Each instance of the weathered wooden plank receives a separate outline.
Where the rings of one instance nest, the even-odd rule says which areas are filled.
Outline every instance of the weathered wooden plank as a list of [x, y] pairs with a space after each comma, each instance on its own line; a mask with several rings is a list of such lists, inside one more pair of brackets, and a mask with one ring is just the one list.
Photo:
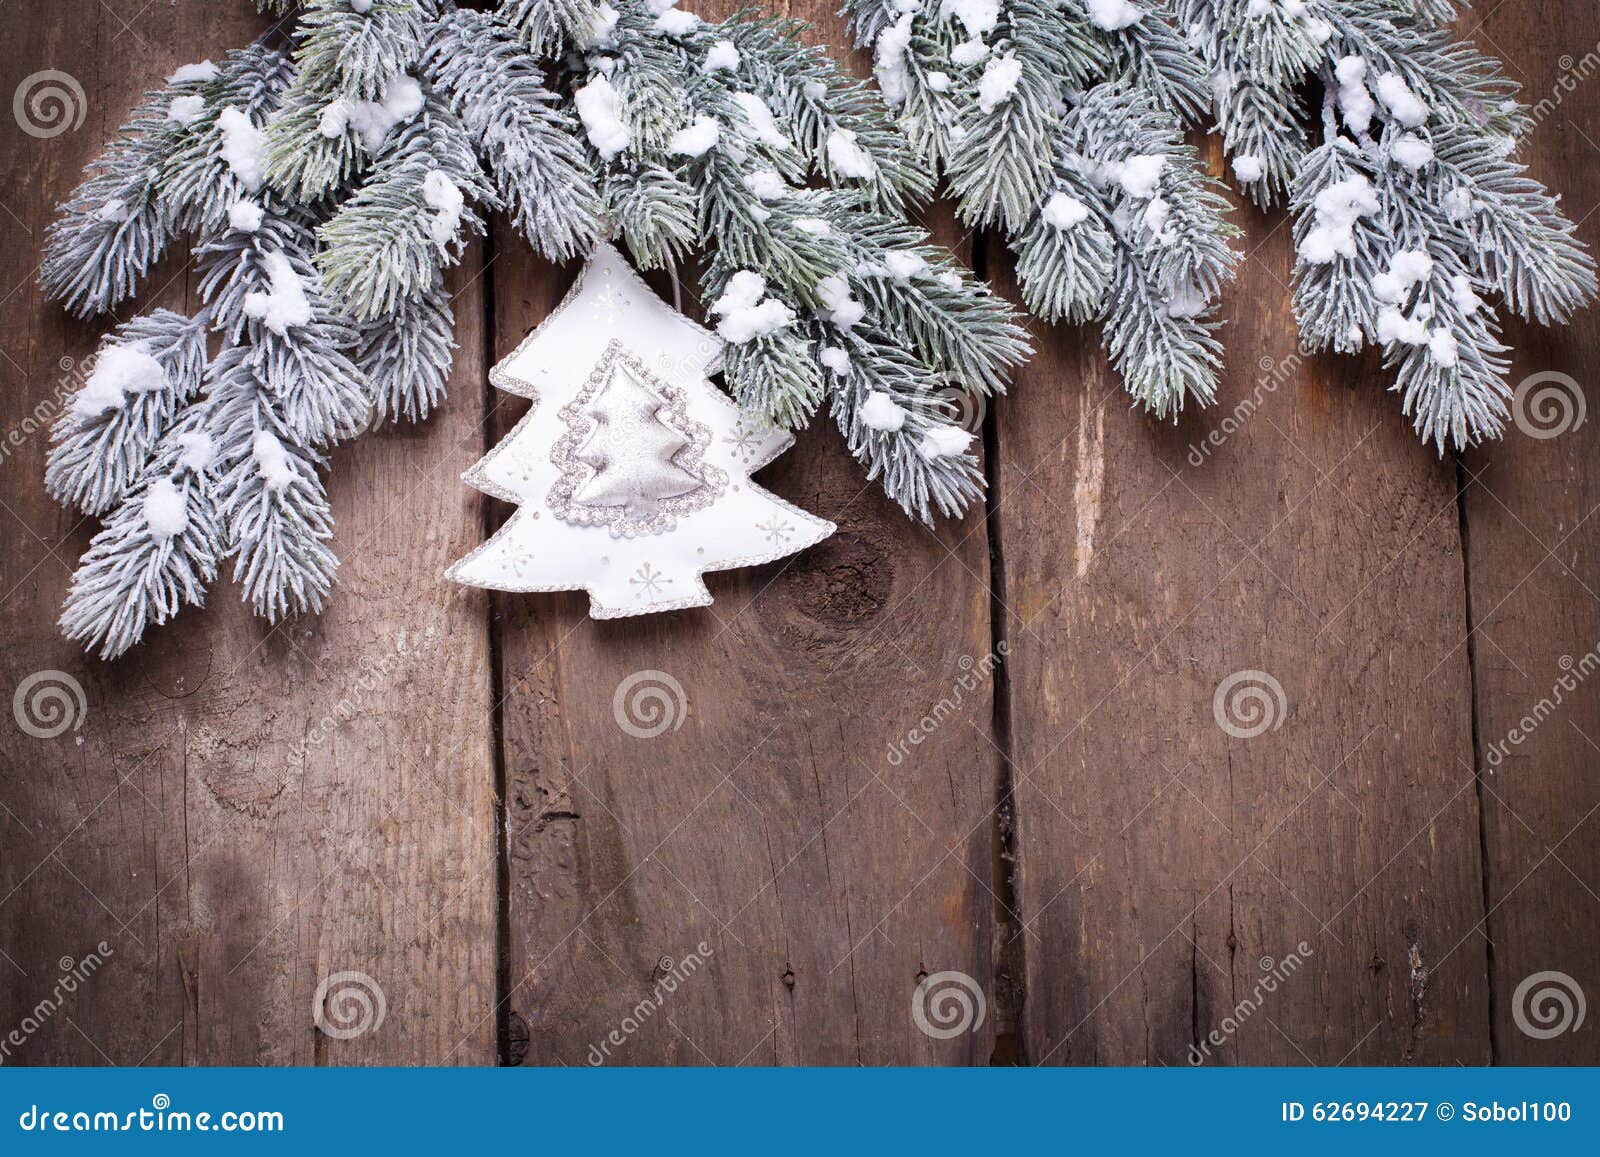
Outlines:
[[[509, 1059], [531, 1063], [985, 1063], [993, 1050], [993, 1013], [975, 1031], [940, 1041], [917, 1031], [910, 1010], [921, 976], [959, 970], [990, 994], [996, 753], [990, 739], [991, 687], [977, 679], [956, 714], [896, 766], [886, 753], [990, 651], [986, 542], [982, 513], [933, 533], [912, 526], [865, 481], [833, 431], [816, 429], [760, 477], [763, 486], [839, 524], [835, 538], [783, 564], [710, 576], [715, 607], [636, 620], [587, 622], [585, 597], [513, 597], [498, 602], [510, 859]], [[572, 271], [556, 277], [508, 242], [495, 266], [495, 350], [503, 357], [561, 297]], [[680, 729], [650, 740], [630, 737], [614, 718], [613, 694], [639, 671], [663, 672], [682, 687], [687, 706]], [[837, 46], [846, 42], [828, 4], [790, 5]], [[524, 410], [499, 397], [501, 434]], [[734, 6], [704, 6], [708, 18]]]
[[[998, 532], [1005, 559], [1013, 769], [1018, 814], [1019, 909], [1026, 931], [1026, 1042], [1031, 1063], [1185, 1063], [1215, 1029], [1227, 1040], [1197, 1054], [1205, 1063], [1470, 1062], [1488, 1059], [1483, 945], [1470, 931], [1481, 913], [1467, 662], [1452, 646], [1465, 634], [1453, 473], [1417, 445], [1372, 367], [1294, 357], [1287, 230], [1253, 218], [1246, 247], [1254, 252], [1230, 298], [1230, 368], [1218, 408], [1165, 428], [1132, 411], [1088, 333], [1052, 332], [999, 414]], [[1265, 671], [1283, 688], [1284, 703], [1269, 702], [1276, 726], [1249, 740], [1228, 735], [1213, 718], [1213, 694], [1231, 675]], [[1255, 996], [1261, 1007], [1238, 1017], [1236, 1006]]]
[[[1465, 458], [1465, 518], [1485, 854], [1496, 1060], [1508, 1064], [1600, 1064], [1593, 1006], [1600, 990], [1600, 811], [1600, 690], [1593, 677], [1600, 637], [1600, 580], [1593, 562], [1600, 536], [1600, 426], [1593, 417], [1562, 433], [1580, 414], [1583, 397], [1592, 398], [1600, 335], [1592, 309], [1566, 329], [1546, 331], [1518, 324], [1507, 337], [1516, 350], [1512, 380], [1565, 398], [1571, 409], [1525, 405], [1530, 429], [1555, 436], [1536, 439], [1514, 428], [1504, 441]], [[1544, 6], [1506, 5], [1490, 11], [1478, 35], [1485, 48], [1503, 54], [1541, 120], [1527, 150], [1533, 173], [1565, 193], [1567, 209], [1591, 247], [1600, 239], [1592, 177], [1600, 131], [1600, 96], [1581, 78], [1592, 73], [1599, 29], [1592, 6], [1574, 3]], [[1554, 997], [1562, 991], [1574, 1002], [1574, 989], [1586, 993], [1591, 1011], [1577, 1031]]]
[[[336, 455], [332, 486], [343, 580], [326, 615], [273, 630], [252, 618], [225, 581], [204, 613], [189, 611], [116, 664], [81, 657], [53, 626], [72, 566], [94, 528], [55, 506], [41, 488], [46, 433], [32, 433], [7, 456], [1, 476], [8, 546], [0, 563], [4, 695], [39, 670], [63, 671], [83, 687], [88, 708], [79, 731], [36, 740], [5, 719], [1, 779], [0, 940], [7, 948], [0, 1023], [15, 1026], [53, 990], [62, 969], [102, 951], [105, 961], [6, 1058], [29, 1063], [394, 1063], [491, 1061], [495, 950], [493, 787], [487, 623], [480, 610], [446, 590], [439, 571], [478, 536], [477, 512], [455, 484], [461, 444], [480, 440], [483, 302], [474, 259], [457, 281], [462, 348], [451, 407], [424, 430], [380, 433]], [[44, 142], [6, 130], [13, 226], [0, 232], [6, 267], [2, 428], [9, 432], [58, 386], [57, 358], [90, 355], [100, 327], [72, 324], [38, 296], [30, 271], [51, 210], [145, 86], [186, 58], [243, 44], [262, 26], [244, 7], [150, 6], [127, 24], [106, 4], [15, 15], [10, 58], [75, 71], [87, 93], [89, 116], [81, 129]], [[384, 995], [386, 1019], [349, 1040], [315, 1029], [312, 1002], [321, 982], [341, 972], [363, 972]], [[183, 308], [189, 286], [179, 264], [155, 279], [156, 300]], [[333, 1016], [358, 1010], [335, 994]]]

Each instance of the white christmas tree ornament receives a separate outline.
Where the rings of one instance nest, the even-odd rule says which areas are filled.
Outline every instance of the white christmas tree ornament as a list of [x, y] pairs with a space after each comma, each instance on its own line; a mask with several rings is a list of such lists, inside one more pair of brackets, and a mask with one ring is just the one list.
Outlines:
[[534, 406], [505, 439], [463, 476], [470, 485], [520, 507], [498, 534], [447, 571], [447, 577], [467, 585], [517, 592], [588, 591], [593, 618], [609, 618], [706, 605], [713, 600], [702, 579], [705, 572], [766, 563], [825, 539], [836, 527], [759, 488], [748, 477], [792, 445], [792, 435], [759, 425], [707, 379], [720, 367], [722, 340], [662, 302], [613, 247], [599, 245], [563, 303], [490, 373], [494, 386], [532, 401]]

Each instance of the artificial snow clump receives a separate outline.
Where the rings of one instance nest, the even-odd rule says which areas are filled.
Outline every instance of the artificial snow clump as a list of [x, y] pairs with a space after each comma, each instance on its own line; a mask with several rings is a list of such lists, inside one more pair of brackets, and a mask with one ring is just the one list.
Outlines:
[[216, 122], [222, 133], [222, 158], [242, 186], [251, 193], [258, 191], [264, 182], [263, 158], [265, 143], [264, 135], [243, 112], [233, 107], [226, 107], [219, 114]]
[[669, 141], [669, 151], [675, 155], [694, 158], [702, 156], [716, 146], [720, 138], [720, 124], [713, 116], [698, 115], [689, 126], [674, 133]]
[[886, 393], [875, 391], [868, 394], [861, 407], [860, 418], [862, 423], [873, 430], [891, 432], [900, 430], [905, 424], [907, 412]]
[[186, 498], [169, 477], [155, 480], [146, 492], [142, 506], [143, 518], [152, 538], [163, 541], [181, 534], [187, 529], [189, 522]]
[[869, 180], [877, 175], [877, 166], [871, 155], [859, 143], [855, 131], [843, 128], [835, 128], [830, 132], [826, 142], [826, 151], [829, 162], [837, 175], [847, 178]]
[[282, 252], [272, 252], [263, 256], [263, 265], [269, 276], [269, 290], [249, 292], [243, 300], [243, 311], [246, 316], [258, 319], [270, 330], [283, 337], [291, 326], [303, 326], [311, 320], [312, 310], [301, 280], [288, 259]]
[[972, 435], [959, 427], [946, 425], [931, 427], [926, 430], [918, 444], [919, 449], [924, 456], [931, 459], [959, 455], [966, 452], [972, 440]]
[[590, 142], [603, 159], [610, 160], [629, 146], [631, 137], [630, 130], [621, 118], [621, 98], [604, 75], [596, 75], [585, 85], [574, 92], [575, 107]]
[[741, 345], [755, 338], [768, 335], [791, 324], [794, 319], [794, 312], [778, 298], [766, 297], [766, 284], [761, 276], [751, 271], [739, 271], [731, 277], [723, 293], [710, 307], [710, 312], [722, 319], [717, 326], [718, 334], [730, 343]]
[[1089, 207], [1081, 201], [1060, 190], [1052, 194], [1041, 210], [1041, 218], [1044, 223], [1057, 230], [1068, 231], [1085, 221], [1090, 215]]
[[164, 389], [167, 384], [166, 372], [143, 343], [134, 342], [129, 344], [108, 346], [101, 351], [85, 384], [75, 396], [71, 408], [73, 414], [82, 420], [123, 405], [126, 395]]

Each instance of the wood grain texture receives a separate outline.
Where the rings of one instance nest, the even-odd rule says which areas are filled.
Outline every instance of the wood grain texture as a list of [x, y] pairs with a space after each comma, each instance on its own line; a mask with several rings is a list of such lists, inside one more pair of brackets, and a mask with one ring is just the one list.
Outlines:
[[[1600, 535], [1600, 426], [1594, 414], [1600, 334], [1592, 309], [1566, 330], [1514, 325], [1507, 333], [1515, 352], [1513, 382], [1543, 374], [1567, 375], [1535, 382], [1577, 401], [1587, 396], [1588, 419], [1559, 435], [1538, 440], [1513, 429], [1503, 442], [1465, 458], [1467, 563], [1473, 632], [1469, 648], [1476, 675], [1478, 744], [1487, 862], [1487, 930], [1492, 946], [1496, 1059], [1507, 1064], [1600, 1064], [1600, 1029], [1593, 1018], [1600, 991], [1596, 930], [1600, 925], [1600, 679], [1595, 678], [1600, 632], [1600, 584], [1593, 564]], [[1533, 105], [1548, 99], [1527, 156], [1536, 176], [1566, 192], [1565, 205], [1591, 249], [1600, 239], [1594, 211], [1600, 200], [1592, 179], [1600, 152], [1600, 101], [1589, 82], [1576, 81], [1578, 62], [1600, 42], [1600, 15], [1592, 5], [1505, 5], [1492, 10], [1477, 34], [1482, 47], [1503, 56]], [[1560, 1012], [1534, 995], [1566, 981], [1529, 979], [1548, 972], [1563, 973], [1588, 995], [1589, 1015], [1581, 1029], [1537, 1037], [1522, 1030], [1517, 1017], [1539, 1032], [1556, 1028]], [[1565, 423], [1540, 419], [1529, 406], [1533, 427], [1553, 433]]]
[[[938, 1041], [917, 1031], [909, 1010], [921, 976], [957, 969], [990, 991], [996, 751], [987, 733], [993, 708], [986, 679], [966, 693], [959, 710], [897, 767], [887, 751], [940, 702], [990, 649], [983, 512], [933, 533], [912, 525], [862, 475], [824, 420], [757, 480], [777, 494], [840, 525], [833, 539], [779, 564], [709, 577], [715, 607], [621, 622], [588, 622], [585, 597], [507, 599], [498, 603], [510, 854], [510, 1059], [530, 1063], [986, 1063], [992, 1051], [993, 1017], [976, 1033]], [[495, 264], [496, 354], [503, 357], [557, 301], [564, 285], [509, 244]], [[615, 722], [613, 696], [624, 678], [653, 668], [681, 684], [689, 705], [682, 728], [654, 739], [634, 739]], [[654, 1005], [656, 984], [704, 943], [705, 968]], [[792, 14], [816, 21], [818, 38], [843, 44], [839, 23], [823, 2], [792, 6]]]
[[[1453, 646], [1465, 633], [1453, 471], [1416, 444], [1378, 374], [1351, 362], [1299, 360], [1291, 343], [1288, 231], [1254, 219], [1243, 274], [1229, 296], [1229, 369], [1217, 407], [1166, 428], [1131, 410], [1090, 335], [1053, 331], [999, 414], [998, 528], [1003, 553], [1022, 921], [1028, 980], [1025, 1017], [1028, 1061], [1059, 1064], [1184, 1064], [1215, 1029], [1226, 1041], [1194, 1054], [1205, 1063], [1480, 1062], [1488, 1060], [1485, 951], [1471, 931], [1482, 912], [1467, 661]], [[1241, 671], [1239, 691], [1263, 687], [1273, 727], [1250, 739], [1230, 737], [1212, 716], [1215, 689]], [[1261, 1008], [1238, 1017], [1235, 1007], [1254, 996]], [[1294, 977], [1272, 976], [1293, 956]]]
[[[0, 695], [40, 670], [63, 670], [86, 690], [83, 729], [40, 741], [0, 717], [0, 1056], [4, 1063], [1188, 1063], [1215, 1029], [1204, 1063], [1596, 1063], [1600, 1026], [1541, 1040], [1518, 1027], [1516, 992], [1527, 976], [1557, 970], [1600, 1000], [1600, 694], [1591, 678], [1545, 709], [1566, 669], [1600, 643], [1595, 420], [1550, 441], [1517, 435], [1453, 464], [1419, 448], [1373, 363], [1294, 355], [1284, 219], [1241, 213], [1249, 259], [1230, 297], [1229, 367], [1218, 407], [1167, 428], [1129, 410], [1092, 333], [1034, 327], [1039, 355], [989, 415], [991, 510], [928, 533], [883, 501], [823, 421], [757, 480], [841, 526], [834, 539], [783, 564], [710, 576], [715, 607], [640, 620], [588, 621], [584, 596], [495, 596], [448, 587], [439, 575], [510, 513], [457, 478], [524, 410], [486, 383], [487, 370], [560, 300], [575, 271], [541, 264], [504, 228], [455, 275], [459, 354], [449, 407], [423, 428], [379, 433], [335, 453], [331, 482], [344, 572], [327, 614], [273, 632], [249, 616], [230, 583], [116, 664], [83, 659], [53, 625], [72, 569], [93, 530], [42, 492], [48, 420], [101, 333], [40, 300], [33, 274], [51, 213], [145, 86], [184, 60], [245, 43], [261, 25], [246, 5], [79, 0], [5, 23], [3, 93], [40, 68], [70, 71], [86, 89], [83, 126], [44, 141], [5, 123], [0, 232]], [[1466, 25], [1539, 98], [1560, 93], [1531, 142], [1534, 173], [1562, 190], [1593, 243], [1600, 86], [1566, 83], [1600, 38], [1591, 4], [1499, 5]], [[1589, 393], [1599, 331], [1592, 312], [1565, 331], [1513, 326], [1514, 377], [1559, 370]], [[920, 978], [964, 972], [987, 998], [979, 1030], [942, 1041], [918, 1031], [910, 1011]], [[383, 1026], [347, 1041], [315, 1031], [317, 985], [341, 970], [366, 973], [386, 995]], [[665, 671], [685, 690], [681, 727], [656, 739], [634, 739], [613, 714], [618, 684], [644, 670]], [[1282, 722], [1252, 739], [1228, 735], [1212, 714], [1219, 682], [1258, 669], [1283, 686]], [[104, 941], [104, 965], [14, 1048], [3, 1037]], [[173, 260], [154, 275], [147, 304], [192, 305], [192, 277]], [[767, 6], [817, 23], [811, 38], [848, 55], [831, 3]], [[1009, 650], [996, 678], [980, 677], [997, 636]], [[938, 235], [972, 255], [947, 219]]]
[[[450, 411], [424, 429], [380, 433], [335, 454], [331, 486], [343, 579], [325, 615], [272, 629], [252, 618], [226, 580], [203, 612], [188, 611], [115, 664], [84, 658], [57, 634], [54, 618], [94, 524], [61, 510], [42, 491], [46, 433], [34, 432], [4, 460], [6, 544], [0, 567], [1, 666], [7, 697], [32, 672], [57, 669], [80, 682], [88, 703], [81, 731], [36, 740], [5, 719], [0, 787], [0, 941], [5, 948], [0, 1024], [17, 1025], [53, 990], [65, 962], [103, 953], [101, 967], [7, 1059], [17, 1062], [250, 1064], [493, 1061], [493, 1032], [479, 1027], [492, 1007], [495, 981], [494, 822], [487, 620], [437, 581], [440, 569], [477, 537], [476, 510], [454, 484], [459, 444], [479, 441], [483, 302], [471, 261], [456, 282], [462, 351]], [[82, 128], [45, 141], [27, 138], [6, 122], [10, 221], [4, 231], [6, 388], [0, 400], [0, 427], [10, 432], [59, 388], [58, 358], [86, 359], [95, 348], [101, 327], [72, 323], [38, 295], [32, 273], [43, 226], [142, 90], [185, 60], [246, 43], [262, 26], [245, 6], [155, 5], [125, 19], [107, 5], [78, 4], [64, 12], [13, 14], [6, 59], [70, 70], [84, 85], [89, 114]], [[317, 1032], [312, 1000], [325, 977], [361, 972], [384, 994], [386, 1019], [352, 1040]], [[193, 307], [191, 276], [175, 259], [156, 273], [147, 302]]]

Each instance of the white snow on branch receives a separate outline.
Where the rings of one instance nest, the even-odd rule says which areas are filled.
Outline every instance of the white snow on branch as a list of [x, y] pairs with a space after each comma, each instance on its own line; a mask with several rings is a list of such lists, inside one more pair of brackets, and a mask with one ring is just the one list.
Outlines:
[[885, 432], [895, 432], [903, 427], [907, 417], [907, 411], [895, 402], [889, 394], [879, 391], [872, 391], [867, 396], [859, 410], [859, 416], [862, 424], [872, 429]]
[[1391, 150], [1392, 158], [1412, 173], [1416, 173], [1435, 159], [1435, 154], [1432, 144], [1412, 133], [1406, 133], [1393, 143]]
[[71, 404], [71, 411], [78, 419], [83, 420], [122, 406], [128, 393], [140, 393], [163, 389], [169, 384], [164, 368], [149, 352], [145, 342], [132, 342], [127, 344], [107, 346], [97, 356], [94, 368]]
[[1365, 83], [1368, 67], [1366, 61], [1359, 56], [1351, 55], [1338, 60], [1335, 69], [1336, 77], [1339, 87], [1336, 100], [1347, 127], [1358, 136], [1364, 136], [1369, 130], [1376, 105]]
[[960, 67], [967, 67], [979, 63], [989, 56], [991, 49], [982, 39], [973, 38], [954, 47], [950, 53], [950, 59], [952, 63]]
[[699, 114], [689, 126], [674, 133], [669, 141], [669, 151], [675, 155], [691, 157], [700, 157], [716, 146], [720, 138], [720, 124], [714, 117]]
[[833, 275], [821, 280], [815, 288], [824, 308], [818, 312], [820, 316], [842, 329], [850, 329], [865, 316], [865, 306], [852, 297], [848, 284], [843, 277]]
[[739, 66], [741, 58], [736, 45], [730, 40], [723, 39], [714, 42], [710, 49], [708, 49], [701, 69], [707, 73], [736, 70]]
[[958, 19], [969, 37], [980, 37], [994, 30], [997, 26], [1000, 13], [1000, 0], [942, 0], [938, 15], [943, 19]]
[[967, 450], [972, 440], [973, 435], [957, 426], [949, 425], [929, 426], [918, 443], [918, 449], [926, 459], [934, 459], [959, 456]]
[[1143, 154], [1130, 157], [1121, 167], [1116, 179], [1126, 193], [1135, 198], [1144, 199], [1154, 196], [1159, 187], [1160, 179], [1167, 159], [1159, 154]]
[[426, 205], [435, 211], [428, 223], [430, 237], [443, 248], [455, 237], [460, 228], [465, 196], [448, 175], [441, 170], [434, 169], [425, 176], [423, 184], [423, 198]]
[[325, 107], [319, 122], [319, 132], [326, 138], [337, 139], [348, 129], [354, 130], [367, 154], [376, 154], [395, 126], [411, 121], [421, 110], [425, 101], [419, 83], [410, 76], [399, 74], [389, 80], [379, 101], [361, 101], [342, 98]]
[[723, 293], [710, 308], [710, 312], [723, 319], [717, 325], [718, 334], [732, 344], [743, 344], [759, 336], [764, 336], [788, 325], [794, 320], [794, 312], [778, 298], [764, 297], [766, 290], [765, 281], [758, 273], [746, 270], [737, 272], [731, 277]]
[[265, 146], [265, 136], [241, 110], [231, 106], [222, 110], [216, 121], [222, 135], [221, 157], [242, 186], [250, 193], [258, 192], [264, 181], [263, 161]]
[[1041, 217], [1046, 224], [1058, 230], [1069, 231], [1089, 217], [1091, 211], [1083, 202], [1063, 192], [1057, 191], [1051, 195], [1041, 210]]
[[741, 113], [746, 126], [740, 128], [741, 135], [753, 138], [773, 148], [783, 151], [793, 148], [792, 142], [779, 130], [771, 107], [759, 96], [745, 92], [737, 92], [731, 96]]
[[184, 532], [189, 524], [186, 496], [176, 486], [170, 478], [162, 478], [155, 481], [147, 488], [142, 505], [142, 517], [153, 540], [166, 541]]
[[299, 276], [286, 256], [280, 252], [264, 254], [262, 261], [269, 279], [269, 290], [249, 292], [243, 302], [244, 315], [260, 320], [268, 329], [281, 336], [285, 336], [289, 327], [305, 325], [312, 319], [312, 309]]
[[878, 82], [884, 101], [892, 107], [900, 105], [905, 101], [908, 89], [906, 55], [912, 35], [913, 12], [902, 15], [895, 23], [884, 28], [877, 37], [874, 48], [874, 74]]
[[252, 443], [252, 456], [267, 488], [274, 493], [281, 493], [296, 477], [289, 462], [287, 453], [273, 433], [267, 430], [260, 430], [254, 436]]
[[264, 219], [264, 209], [256, 202], [246, 199], [241, 199], [231, 204], [228, 211], [229, 223], [232, 228], [241, 232], [254, 233], [258, 231]]
[[1141, 21], [1145, 15], [1144, 11], [1128, 0], [1088, 0], [1090, 19], [1099, 27], [1108, 31], [1117, 31], [1131, 26]]
[[1238, 180], [1245, 183], [1250, 183], [1261, 180], [1265, 173], [1265, 165], [1259, 156], [1246, 154], [1234, 158], [1232, 165], [1234, 173]]
[[167, 84], [172, 85], [210, 81], [216, 79], [219, 73], [217, 66], [208, 58], [199, 62], [182, 65], [167, 77]]
[[791, 189], [784, 179], [776, 170], [768, 168], [754, 171], [745, 177], [745, 183], [758, 198], [765, 202], [776, 201], [788, 195]]
[[978, 89], [978, 101], [981, 112], [989, 113], [1001, 104], [1010, 100], [1015, 93], [1022, 71], [1022, 62], [1013, 54], [990, 59], [980, 79]]
[[858, 142], [857, 135], [853, 130], [835, 127], [830, 133], [826, 142], [828, 160], [836, 175], [840, 177], [869, 180], [877, 174], [877, 162]]
[[1376, 84], [1377, 95], [1397, 122], [1408, 128], [1420, 127], [1428, 118], [1428, 109], [1425, 103], [1414, 94], [1402, 77], [1391, 71], [1378, 77]]
[[216, 456], [216, 444], [211, 435], [203, 430], [193, 430], [179, 434], [176, 440], [181, 449], [179, 464], [181, 468], [196, 472], [204, 471], [212, 465]]
[[203, 113], [205, 105], [204, 97], [199, 94], [186, 94], [175, 97], [168, 107], [167, 119], [186, 127], [190, 125]]
[[1338, 256], [1354, 257], [1356, 252], [1354, 228], [1359, 219], [1379, 211], [1379, 202], [1367, 178], [1357, 174], [1331, 185], [1319, 192], [1314, 202], [1314, 225], [1298, 245], [1298, 252], [1301, 259], [1311, 264], [1329, 264]]
[[609, 160], [628, 147], [631, 139], [629, 129], [620, 117], [621, 105], [620, 96], [604, 76], [596, 76], [573, 94], [575, 106], [590, 142], [604, 160]]

